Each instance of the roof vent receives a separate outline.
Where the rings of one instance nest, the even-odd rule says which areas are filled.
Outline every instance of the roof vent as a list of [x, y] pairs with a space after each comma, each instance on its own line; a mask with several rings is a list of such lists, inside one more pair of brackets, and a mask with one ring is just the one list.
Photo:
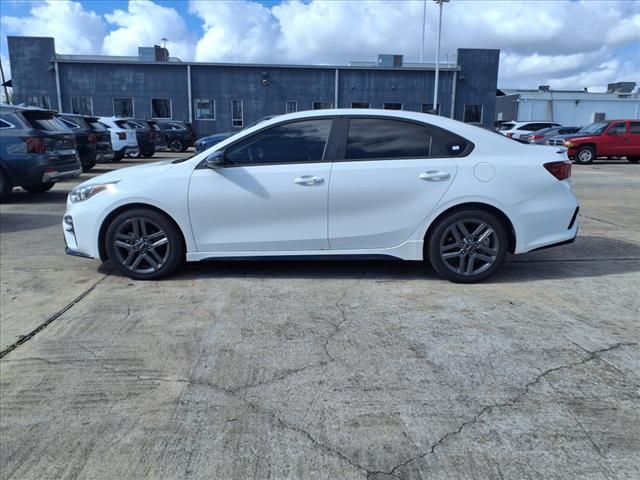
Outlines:
[[618, 82], [614, 83], [609, 83], [607, 89], [607, 93], [630, 94], [632, 93], [636, 86], [636, 82]]
[[540, 85], [538, 88], [539, 91], [542, 92], [549, 92], [551, 88], [550, 89], [550, 85]]
[[165, 48], [155, 45], [152, 47], [138, 47], [138, 57], [140, 61], [149, 62], [169, 62], [169, 51]]
[[382, 67], [403, 67], [403, 55], [383, 54], [379, 54], [378, 57], [377, 66]]

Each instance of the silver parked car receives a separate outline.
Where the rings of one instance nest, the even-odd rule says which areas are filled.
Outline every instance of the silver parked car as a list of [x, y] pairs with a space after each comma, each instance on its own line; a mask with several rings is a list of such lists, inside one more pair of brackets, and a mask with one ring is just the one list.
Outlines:
[[580, 127], [562, 126], [556, 126], [552, 127], [546, 128], [533, 132], [525, 138], [530, 144], [547, 145], [554, 145], [551, 143], [547, 143], [550, 139], [560, 135], [570, 135], [574, 134], [582, 128]]

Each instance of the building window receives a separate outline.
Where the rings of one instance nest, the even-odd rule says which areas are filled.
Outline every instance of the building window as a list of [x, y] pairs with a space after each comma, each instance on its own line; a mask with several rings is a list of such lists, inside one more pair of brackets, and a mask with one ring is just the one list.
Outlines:
[[50, 96], [27, 96], [27, 106], [33, 106], [45, 109], [50, 109]]
[[297, 112], [297, 101], [286, 101], [286, 112], [284, 113], [292, 113]]
[[315, 110], [327, 109], [331, 109], [333, 106], [332, 102], [320, 101], [316, 101], [312, 103], [312, 109]]
[[351, 107], [351, 108], [358, 109], [366, 109], [370, 108], [370, 104], [367, 102], [352, 102]]
[[231, 100], [232, 116], [232, 127], [243, 127], [243, 104], [242, 100]]
[[172, 110], [171, 99], [167, 98], [151, 98], [152, 118], [161, 119], [168, 119], [172, 118]]
[[421, 106], [421, 112], [423, 113], [434, 114], [439, 115], [439, 107], [440, 105], [438, 104], [434, 112], [434, 104], [432, 103], [423, 103]]
[[86, 115], [93, 115], [92, 97], [71, 97], [71, 113], [75, 114]]
[[482, 119], [483, 105], [475, 104], [464, 104], [464, 123], [481, 123]]
[[395, 103], [392, 102], [388, 103], [384, 103], [383, 105], [383, 109], [394, 110], [402, 110], [402, 103]]
[[113, 98], [113, 104], [114, 116], [121, 117], [134, 117], [133, 102], [133, 98]]
[[195, 118], [199, 120], [215, 120], [215, 100], [211, 99], [195, 99], [194, 102]]

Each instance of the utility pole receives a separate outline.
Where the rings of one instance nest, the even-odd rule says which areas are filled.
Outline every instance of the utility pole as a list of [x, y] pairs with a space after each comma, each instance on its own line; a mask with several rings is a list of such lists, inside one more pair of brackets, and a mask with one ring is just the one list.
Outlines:
[[436, 56], [435, 71], [434, 94], [434, 108], [438, 114], [440, 113], [438, 103], [438, 94], [439, 72], [439, 59], [440, 51], [441, 31], [442, 21], [443, 3], [450, 1], [448, 0], [434, 0], [439, 6], [439, 20], [437, 33]]
[[422, 40], [421, 44], [420, 63], [424, 63], [424, 56], [425, 38], [426, 16], [426, 10], [427, 0], [423, 0], [423, 9], [422, 30]]

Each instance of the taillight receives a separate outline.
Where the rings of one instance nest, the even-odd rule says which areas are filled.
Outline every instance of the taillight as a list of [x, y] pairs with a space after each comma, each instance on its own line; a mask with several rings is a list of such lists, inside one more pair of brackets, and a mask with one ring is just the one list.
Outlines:
[[551, 173], [555, 177], [559, 180], [565, 180], [571, 176], [571, 171], [572, 163], [569, 161], [560, 161], [556, 162], [552, 162], [544, 164], [545, 169]]
[[29, 137], [24, 139], [27, 149], [27, 153], [42, 153], [47, 151], [47, 147], [46, 143], [43, 138], [33, 137]]
[[509, 138], [512, 138], [513, 136], [513, 132], [509, 132], [505, 135]]
[[543, 138], [545, 136], [541, 135], [533, 135], [529, 138], [532, 140], [538, 140]]
[[97, 136], [94, 134], [89, 134], [88, 137], [88, 142], [91, 143], [97, 143]]
[[124, 132], [117, 132], [118, 138], [120, 140], [126, 140], [126, 133]]

